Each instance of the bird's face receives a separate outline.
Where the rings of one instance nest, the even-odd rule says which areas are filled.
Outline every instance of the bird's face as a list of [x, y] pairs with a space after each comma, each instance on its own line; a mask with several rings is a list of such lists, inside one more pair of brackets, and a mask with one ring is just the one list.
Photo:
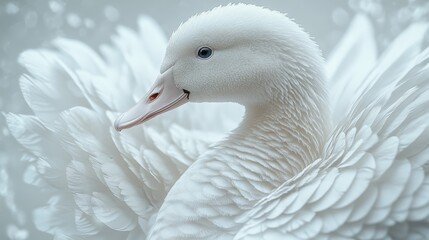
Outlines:
[[[279, 46], [287, 46], [287, 42], [283, 39], [286, 28], [291, 21], [282, 14], [253, 6], [246, 6], [242, 8], [238, 7], [219, 8], [192, 18], [180, 26], [170, 39], [160, 72], [159, 76], [145, 97], [136, 105], [117, 119], [114, 127], [119, 130], [139, 124], [159, 114], [175, 108], [187, 102], [234, 102], [246, 105], [262, 105], [270, 101], [270, 88], [275, 87], [274, 80], [279, 78], [279, 70], [284, 62], [285, 49], [279, 50]], [[294, 23], [290, 26], [298, 28]]]
[[177, 36], [179, 31], [172, 39], [167, 49], [167, 52], [161, 70], [163, 72], [171, 72], [170, 79], [178, 89], [180, 89], [187, 93], [188, 100], [192, 102], [237, 102], [245, 105], [264, 101], [263, 86], [264, 75], [269, 72], [275, 62], [267, 52], [262, 45], [251, 39], [241, 40], [243, 39], [230, 37], [229, 39], [222, 34], [200, 32], [201, 37], [190, 37], [184, 33], [183, 36]]

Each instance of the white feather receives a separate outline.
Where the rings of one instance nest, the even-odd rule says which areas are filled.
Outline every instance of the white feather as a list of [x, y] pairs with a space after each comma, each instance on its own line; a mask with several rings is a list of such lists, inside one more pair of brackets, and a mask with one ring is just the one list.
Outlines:
[[[5, 114], [11, 133], [32, 155], [25, 177], [27, 182], [48, 190], [49, 201], [34, 212], [35, 223], [38, 229], [53, 235], [54, 239], [379, 239], [415, 239], [428, 237], [429, 207], [429, 50], [422, 51], [420, 46], [428, 25], [423, 23], [412, 25], [401, 34], [378, 59], [371, 24], [364, 16], [358, 16], [328, 60], [327, 66], [329, 101], [325, 91], [323, 62], [317, 47], [297, 25], [280, 13], [253, 6], [240, 4], [220, 7], [192, 18], [173, 35], [166, 51], [167, 41], [155, 22], [146, 16], [139, 19], [139, 32], [120, 26], [110, 45], [103, 45], [98, 53], [79, 41], [64, 39], [53, 40], [53, 49], [28, 50], [22, 54], [19, 61], [28, 71], [20, 80], [22, 94], [35, 115]], [[192, 88], [190, 101], [215, 101], [223, 97], [247, 106], [244, 122], [226, 139], [224, 134], [235, 126], [242, 115], [242, 109], [230, 104], [190, 104], [122, 133], [115, 132], [112, 123], [117, 114], [132, 104], [148, 90], [160, 67], [164, 70], [172, 64], [178, 64], [175, 72], [178, 83]], [[214, 64], [208, 69], [194, 63], [194, 44], [200, 45], [205, 40], [224, 50], [214, 53], [223, 58], [217, 62], [215, 56], [210, 60]], [[255, 101], [270, 101], [264, 108], [253, 108], [246, 104]], [[203, 36], [224, 36], [220, 42]], [[182, 59], [192, 61], [181, 65], [177, 63]], [[261, 76], [271, 80], [261, 83]], [[193, 57], [187, 56], [190, 45]]]

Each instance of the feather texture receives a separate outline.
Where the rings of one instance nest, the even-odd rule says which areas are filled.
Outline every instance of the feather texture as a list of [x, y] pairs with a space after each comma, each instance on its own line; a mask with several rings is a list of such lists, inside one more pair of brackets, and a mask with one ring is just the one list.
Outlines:
[[[18, 61], [29, 71], [20, 78], [22, 94], [35, 115], [5, 114], [11, 133], [32, 155], [25, 177], [27, 182], [40, 188], [49, 189], [47, 204], [35, 210], [34, 215], [37, 228], [52, 235], [57, 239], [291, 239], [420, 239], [428, 237], [429, 207], [429, 50], [421, 50], [422, 40], [427, 31], [427, 24], [414, 24], [403, 32], [378, 59], [370, 22], [363, 16], [358, 16], [328, 60], [327, 66], [329, 101], [317, 82], [323, 80], [322, 61], [317, 47], [300, 28], [282, 14], [258, 7], [239, 4], [221, 7], [195, 17], [179, 28], [172, 38], [173, 45], [181, 46], [180, 32], [192, 27], [195, 32], [212, 16], [228, 16], [238, 20], [227, 29], [241, 31], [257, 12], [265, 17], [252, 30], [260, 27], [276, 36], [287, 36], [291, 41], [275, 41], [274, 52], [288, 52], [279, 58], [287, 64], [270, 61], [266, 54], [253, 61], [247, 60], [238, 74], [254, 71], [252, 64], [259, 63], [267, 68], [280, 66], [290, 70], [287, 75], [273, 74], [268, 76], [286, 78], [288, 84], [280, 84], [263, 92], [286, 102], [256, 111], [248, 108], [243, 123], [227, 139], [224, 134], [236, 126], [242, 115], [242, 109], [230, 104], [191, 104], [158, 117], [125, 133], [116, 133], [112, 123], [119, 112], [136, 102], [149, 87], [162, 63], [167, 42], [159, 28], [149, 17], [139, 19], [139, 32], [120, 26], [110, 45], [102, 45], [98, 53], [79, 41], [61, 38], [54, 40], [50, 49], [27, 50]], [[224, 94], [234, 87], [233, 76], [229, 75], [228, 88], [224, 88]], [[170, 52], [166, 53], [167, 62], [175, 62]], [[278, 28], [267, 29], [262, 25], [267, 22]], [[282, 20], [285, 25], [277, 26], [274, 20]], [[259, 53], [256, 44], [249, 53]], [[275, 109], [277, 115], [263, 115]], [[325, 116], [329, 108], [333, 109], [331, 116]], [[335, 127], [330, 131], [330, 117]], [[226, 70], [233, 71], [236, 67], [230, 65]], [[247, 74], [238, 80], [252, 78]], [[255, 90], [254, 100], [261, 96]], [[281, 90], [288, 93], [284, 99]], [[265, 72], [256, 71], [259, 77]], [[252, 91], [249, 83], [245, 88]], [[220, 31], [226, 26], [215, 28]]]
[[[117, 112], [132, 104], [141, 93], [147, 90], [160, 64], [166, 41], [158, 26], [150, 18], [142, 17], [139, 21], [141, 32], [137, 33], [124, 27], [118, 28], [118, 34], [112, 38], [113, 46], [105, 45], [101, 48], [103, 57], [81, 42], [62, 38], [54, 40], [52, 49], [28, 50], [22, 54], [19, 61], [29, 71], [21, 79], [21, 88], [25, 98], [35, 115], [5, 114], [12, 134], [36, 159], [27, 170], [27, 181], [40, 187], [49, 189], [52, 194], [48, 205], [37, 209], [34, 214], [36, 225], [39, 230], [52, 234], [57, 239], [131, 239], [144, 238], [150, 228], [167, 192], [189, 165], [212, 143], [222, 138], [240, 117], [242, 111], [238, 107], [226, 104], [222, 106], [212, 104], [192, 105], [169, 114], [140, 128], [130, 130], [125, 134], [118, 134], [113, 128], [112, 123]], [[208, 120], [206, 125], [198, 120], [201, 116]], [[192, 111], [196, 115], [188, 115], [186, 111]]]
[[[284, 183], [272, 193], [263, 199], [251, 210], [242, 217], [246, 222], [234, 239], [311, 239], [315, 238], [320, 239], [408, 239], [412, 239], [414, 235], [421, 236], [425, 231], [423, 227], [429, 216], [429, 198], [422, 199], [419, 195], [427, 193], [425, 183], [428, 178], [428, 136], [429, 114], [427, 110], [429, 85], [428, 76], [429, 50], [420, 53], [420, 45], [427, 28], [427, 25], [415, 25], [404, 31], [386, 51], [369, 75], [373, 80], [366, 80], [369, 86], [362, 85], [364, 91], [354, 103], [345, 120], [341, 122], [332, 135], [323, 152], [323, 157], [307, 167], [301, 174]], [[398, 226], [409, 226], [417, 226], [412, 232], [406, 233], [395, 230]], [[419, 201], [418, 207], [412, 202]]]

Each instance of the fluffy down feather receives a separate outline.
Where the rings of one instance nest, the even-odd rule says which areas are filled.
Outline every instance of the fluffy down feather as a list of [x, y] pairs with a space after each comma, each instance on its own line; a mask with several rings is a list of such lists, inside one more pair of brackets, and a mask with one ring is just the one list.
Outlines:
[[[130, 130], [125, 134], [119, 134], [113, 129], [112, 122], [118, 111], [122, 111], [146, 91], [156, 75], [165, 50], [166, 40], [158, 25], [145, 16], [139, 20], [140, 33], [120, 26], [117, 35], [112, 37], [113, 45], [103, 45], [99, 54], [81, 42], [62, 38], [52, 41], [52, 48], [46, 49], [28, 50], [21, 55], [19, 62], [29, 71], [20, 78], [22, 93], [35, 115], [5, 114], [12, 134], [34, 157], [27, 170], [26, 178], [29, 183], [49, 190], [50, 199], [47, 205], [36, 210], [33, 215], [38, 229], [53, 235], [58, 239], [141, 239], [145, 237], [166, 194], [179, 176], [212, 143], [220, 139], [240, 118], [242, 110], [235, 105], [191, 105], [150, 122], [144, 126]], [[207, 119], [203, 124], [199, 118]], [[191, 115], [186, 112], [196, 113]]]
[[[192, 162], [214, 142], [219, 140], [240, 118], [242, 111], [231, 105], [190, 105], [164, 115], [124, 134], [114, 132], [112, 122], [118, 112], [133, 104], [149, 87], [161, 63], [166, 41], [158, 26], [150, 19], [144, 17], [139, 20], [140, 33], [120, 26], [112, 39], [113, 45], [103, 45], [98, 53], [82, 43], [67, 39], [56, 39], [50, 49], [28, 50], [21, 55], [20, 62], [28, 71], [20, 80], [22, 93], [35, 115], [6, 114], [11, 133], [33, 156], [26, 174], [26, 180], [37, 187], [49, 189], [50, 199], [47, 204], [34, 212], [36, 225], [42, 231], [52, 234], [57, 239], [144, 239], [153, 225], [163, 201], [171, 187]], [[355, 20], [347, 34], [328, 60], [333, 123], [337, 125], [325, 146], [321, 157], [295, 176], [277, 187], [248, 211], [235, 218], [219, 218], [214, 222], [222, 229], [238, 224], [241, 228], [233, 239], [414, 239], [428, 235], [429, 203], [429, 138], [429, 88], [429, 50], [421, 52], [420, 45], [427, 25], [414, 25], [402, 33], [378, 61], [369, 21], [361, 16]], [[219, 189], [225, 188], [230, 184], [220, 176], [209, 180]], [[254, 198], [254, 192], [238, 191], [233, 194]], [[199, 231], [191, 226], [179, 230], [185, 233]], [[251, 179], [253, 166], [247, 166], [245, 174]], [[262, 193], [267, 186], [254, 184], [254, 188]], [[232, 211], [226, 198], [223, 211]], [[236, 181], [237, 189], [249, 183]], [[211, 190], [213, 195], [221, 196], [224, 192]], [[208, 206], [203, 214], [210, 214], [213, 209]], [[353, 93], [355, 97], [343, 99]]]
[[399, 239], [422, 239], [427, 237], [429, 210], [428, 184], [429, 180], [429, 80], [429, 49], [421, 51], [421, 43], [428, 25], [412, 25], [395, 40], [381, 57], [356, 92], [362, 92], [352, 103], [352, 107], [345, 118], [338, 125], [326, 145], [321, 158], [310, 165], [301, 173], [283, 184], [268, 196], [263, 199], [250, 211], [241, 216], [244, 225], [234, 239]]

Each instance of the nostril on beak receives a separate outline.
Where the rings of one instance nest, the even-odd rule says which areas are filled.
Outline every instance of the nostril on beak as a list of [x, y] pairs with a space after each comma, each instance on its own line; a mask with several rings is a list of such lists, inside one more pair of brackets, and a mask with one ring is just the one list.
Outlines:
[[159, 93], [155, 93], [151, 94], [148, 98], [148, 101], [149, 103], [154, 101], [156, 98], [157, 100], [157, 98], [159, 95]]

